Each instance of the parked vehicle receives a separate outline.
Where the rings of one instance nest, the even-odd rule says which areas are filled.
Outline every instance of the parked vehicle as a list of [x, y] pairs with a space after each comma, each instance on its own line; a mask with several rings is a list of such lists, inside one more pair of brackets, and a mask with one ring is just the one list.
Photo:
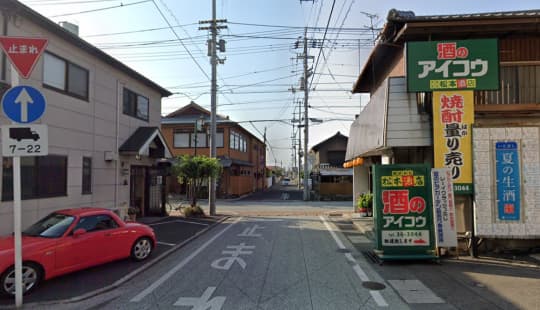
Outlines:
[[290, 178], [284, 177], [286, 178], [282, 178], [281, 183], [282, 186], [286, 186], [290, 185], [291, 181]]
[[[51, 213], [22, 232], [23, 278], [23, 293], [27, 293], [36, 287], [40, 282], [57, 276], [105, 263], [129, 257], [136, 261], [142, 261], [150, 256], [156, 244], [156, 238], [153, 229], [146, 225], [132, 222], [123, 222], [113, 211], [97, 208], [82, 208], [61, 210]], [[0, 294], [9, 295], [15, 295], [14, 246], [14, 236], [0, 237]]]

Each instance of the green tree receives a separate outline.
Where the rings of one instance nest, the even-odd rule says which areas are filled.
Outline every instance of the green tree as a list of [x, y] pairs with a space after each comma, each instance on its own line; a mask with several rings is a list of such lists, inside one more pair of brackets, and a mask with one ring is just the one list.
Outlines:
[[202, 155], [193, 156], [187, 155], [182, 155], [178, 157], [178, 161], [172, 166], [172, 172], [177, 178], [180, 183], [186, 183], [188, 198], [192, 207], [195, 207], [197, 202], [197, 194], [202, 186], [204, 184], [208, 184], [210, 176], [216, 178], [221, 174], [222, 168], [218, 159], [209, 157]]

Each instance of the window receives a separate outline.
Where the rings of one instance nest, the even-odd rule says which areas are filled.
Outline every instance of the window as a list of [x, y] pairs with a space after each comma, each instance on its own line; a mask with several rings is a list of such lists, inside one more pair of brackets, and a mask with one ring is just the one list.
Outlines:
[[82, 194], [91, 194], [92, 192], [91, 181], [92, 183], [92, 159], [89, 157], [83, 157], [82, 166]]
[[247, 152], [247, 141], [245, 137], [237, 132], [231, 130], [230, 135], [230, 139], [229, 144], [231, 149], [237, 150], [243, 152]]
[[191, 147], [196, 147], [200, 148], [203, 147], [207, 147], [206, 133], [197, 133], [196, 135], [193, 133], [190, 134], [191, 138]]
[[22, 232], [23, 235], [32, 236], [38, 236], [48, 238], [56, 238], [60, 237], [64, 234], [71, 224], [75, 218], [71, 216], [58, 213], [52, 213], [31, 226]]
[[50, 53], [45, 53], [44, 58], [43, 83], [45, 87], [55, 90], [64, 92], [69, 95], [83, 99], [88, 101], [89, 77], [89, 71], [77, 65]]
[[224, 133], [222, 132], [218, 132], [217, 131], [215, 141], [217, 149], [218, 148], [223, 148], [224, 146]]
[[73, 232], [79, 229], [84, 229], [88, 232], [92, 232], [97, 231], [117, 228], [118, 224], [111, 217], [107, 215], [101, 214], [102, 215], [87, 216], [80, 219], [73, 230]]
[[149, 99], [132, 91], [128, 89], [124, 88], [123, 93], [123, 113], [130, 116], [138, 118], [142, 120], [148, 121], [149, 117]]
[[[67, 156], [49, 155], [48, 156], [32, 157], [21, 157], [21, 199], [31, 199], [53, 197], [66, 196], [67, 192]], [[2, 194], [2, 200], [7, 201], [13, 200], [13, 177], [12, 158], [3, 157]]]
[[190, 139], [190, 133], [188, 132], [175, 132], [173, 138], [173, 147], [178, 148], [189, 148], [190, 144], [189, 145]]

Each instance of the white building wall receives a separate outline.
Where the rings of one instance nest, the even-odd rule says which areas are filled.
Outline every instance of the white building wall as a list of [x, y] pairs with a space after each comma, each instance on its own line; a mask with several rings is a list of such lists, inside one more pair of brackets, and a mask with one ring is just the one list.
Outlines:
[[[50, 212], [59, 209], [86, 206], [91, 206], [120, 209], [122, 214], [127, 209], [129, 201], [129, 168], [131, 164], [144, 165], [152, 165], [150, 160], [135, 161], [132, 157], [121, 157], [116, 161], [105, 161], [104, 152], [117, 152], [120, 145], [140, 126], [160, 126], [161, 100], [160, 93], [75, 46], [25, 19], [18, 17], [15, 24], [10, 19], [7, 36], [34, 37], [44, 37], [48, 39], [48, 45], [46, 50], [84, 68], [89, 71], [89, 101], [83, 100], [52, 90], [42, 87], [43, 67], [43, 56], [38, 62], [28, 80], [20, 79], [19, 84], [29, 85], [38, 88], [46, 98], [47, 106], [45, 114], [37, 123], [48, 124], [49, 154], [53, 154], [67, 156], [67, 196], [42, 199], [22, 200], [22, 228], [26, 227]], [[144, 121], [122, 114], [122, 91], [124, 86], [137, 93], [149, 98], [149, 122]], [[13, 229], [12, 201], [2, 201], [0, 205], [0, 235], [10, 233]], [[92, 194], [82, 195], [82, 156], [92, 157]], [[8, 60], [6, 83], [16, 85], [16, 81], [11, 79], [11, 73]], [[0, 115], [0, 124], [11, 123], [5, 116]], [[3, 21], [0, 15], [0, 26]]]
[[[538, 127], [515, 127], [513, 128], [473, 128], [473, 137], [474, 177], [475, 199], [475, 231], [478, 236], [484, 237], [524, 239], [540, 237], [540, 183], [540, 135]], [[521, 169], [520, 173], [522, 181], [521, 186], [521, 213], [519, 221], [502, 221], [497, 218], [497, 206], [495, 152], [495, 143], [499, 141], [509, 141], [517, 141], [519, 152]]]

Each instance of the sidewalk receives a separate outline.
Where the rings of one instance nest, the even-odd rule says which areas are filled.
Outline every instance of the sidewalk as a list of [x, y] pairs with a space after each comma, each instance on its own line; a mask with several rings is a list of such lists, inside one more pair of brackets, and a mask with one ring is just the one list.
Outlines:
[[[471, 257], [462, 250], [461, 250], [458, 258], [462, 259], [466, 257], [472, 259], [492, 261], [497, 261], [514, 262], [521, 265], [525, 264], [530, 265], [536, 265], [540, 267], [540, 253], [536, 254], [527, 254], [505, 253], [480, 253], [478, 258]], [[374, 242], [375, 236], [373, 217], [361, 217], [355, 218], [350, 215], [352, 214], [344, 215], [344, 217], [351, 220], [356, 229], [364, 234], [369, 239]], [[443, 258], [455, 258], [457, 255], [440, 257]]]

